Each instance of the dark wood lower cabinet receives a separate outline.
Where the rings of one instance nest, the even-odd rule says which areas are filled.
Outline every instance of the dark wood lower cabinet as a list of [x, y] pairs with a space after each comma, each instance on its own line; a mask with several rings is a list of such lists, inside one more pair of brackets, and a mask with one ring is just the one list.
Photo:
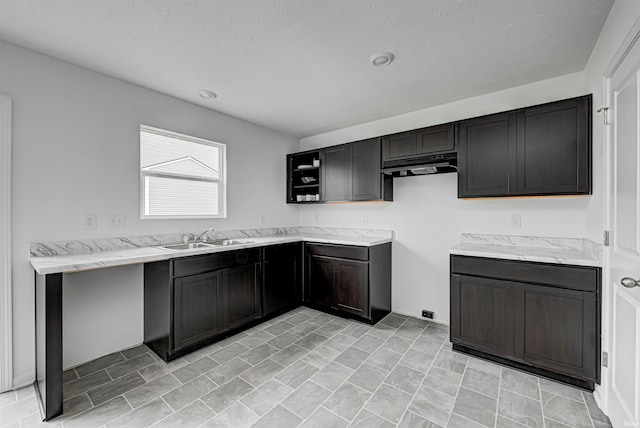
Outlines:
[[165, 361], [169, 361], [194, 350], [228, 334], [260, 317], [261, 312], [260, 279], [260, 249], [248, 249], [180, 258], [144, 264], [144, 343]]
[[455, 349], [468, 352], [492, 359], [585, 388], [593, 390], [594, 384], [600, 381], [600, 268], [511, 261], [451, 255], [451, 340]]
[[335, 299], [335, 289], [334, 284], [336, 277], [336, 268], [337, 264], [336, 259], [329, 257], [309, 255], [307, 265], [307, 292], [305, 296], [305, 300], [311, 303], [323, 306], [331, 307]]
[[452, 275], [451, 300], [459, 303], [452, 305], [452, 319], [459, 321], [451, 324], [451, 335], [461, 341], [483, 351], [503, 355], [514, 355], [514, 284], [507, 281], [492, 280], [483, 278], [464, 275]]
[[174, 310], [173, 318], [174, 338], [174, 349], [181, 349], [187, 346], [212, 337], [224, 331], [222, 312], [223, 308], [222, 300], [223, 296], [220, 272], [213, 272], [175, 279], [173, 288]]
[[305, 247], [306, 272], [305, 276], [304, 299], [305, 303], [320, 309], [334, 311], [339, 314], [353, 316], [357, 319], [374, 324], [391, 311], [391, 244], [385, 244], [369, 247], [359, 247], [343, 245], [307, 243]]
[[529, 364], [570, 375], [597, 380], [596, 351], [600, 335], [596, 330], [598, 317], [597, 310], [596, 293], [546, 287], [537, 285], [523, 284], [518, 293], [518, 304], [520, 310], [516, 315], [516, 323], [523, 332], [522, 343], [518, 343], [518, 349], [522, 351], [517, 356]]
[[260, 284], [259, 273], [260, 275], [260, 263], [256, 263], [225, 269], [221, 272], [222, 276], [222, 299], [225, 329], [233, 329], [249, 323], [260, 317], [261, 313], [260, 306], [260, 294], [258, 289]]
[[307, 244], [314, 256], [307, 265], [307, 271], [303, 281], [303, 242], [177, 258], [144, 264], [144, 343], [166, 362], [249, 327], [301, 304], [304, 286], [305, 303], [320, 309], [335, 310], [338, 314], [351, 316], [374, 324], [391, 311], [391, 244], [367, 247], [314, 244]]
[[335, 299], [338, 309], [360, 316], [364, 316], [368, 313], [369, 291], [369, 262], [355, 261], [346, 261], [342, 260], [336, 263], [337, 275], [335, 285]]
[[294, 243], [269, 246], [264, 248], [263, 272], [263, 288], [262, 292], [263, 300], [263, 316], [267, 316], [278, 312], [297, 307], [301, 302], [302, 266], [302, 243], [298, 242]]

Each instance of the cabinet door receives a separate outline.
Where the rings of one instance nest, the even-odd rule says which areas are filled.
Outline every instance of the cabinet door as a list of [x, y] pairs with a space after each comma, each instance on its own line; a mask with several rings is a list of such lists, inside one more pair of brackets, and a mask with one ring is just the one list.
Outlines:
[[369, 263], [365, 262], [340, 259], [336, 259], [336, 272], [335, 297], [335, 305], [341, 310], [348, 312], [367, 318], [369, 317], [368, 311], [369, 305]]
[[452, 274], [451, 279], [451, 339], [453, 343], [467, 346], [499, 356], [514, 356], [514, 284], [510, 282], [463, 275]]
[[596, 293], [525, 284], [519, 284], [516, 295], [516, 356], [533, 365], [569, 375], [596, 380], [596, 360], [598, 352], [597, 348], [599, 340], [597, 328]]
[[376, 138], [348, 144], [350, 152], [351, 176], [351, 189], [350, 200], [356, 201], [381, 199], [381, 163], [380, 140]]
[[173, 291], [174, 295], [174, 314], [173, 318], [174, 338], [173, 349], [178, 349], [211, 337], [223, 331], [223, 319], [221, 315], [222, 301], [221, 279], [218, 272], [213, 272], [175, 279]]
[[300, 303], [301, 273], [301, 254], [302, 256], [301, 244], [295, 243], [296, 244], [279, 245], [265, 248], [265, 259], [263, 263], [263, 315], [267, 315], [282, 309], [295, 306]]
[[321, 197], [322, 201], [345, 201], [349, 199], [350, 180], [349, 157], [349, 151], [347, 145], [341, 145], [324, 149], [321, 152], [321, 159], [322, 178], [321, 185]]
[[336, 264], [334, 259], [326, 257], [307, 255], [307, 270], [305, 299], [311, 303], [317, 304], [329, 307], [335, 305], [334, 285], [336, 278]]
[[417, 155], [430, 154], [442, 152], [449, 152], [455, 149], [455, 123], [450, 123], [426, 128], [416, 131], [417, 137]]
[[383, 161], [401, 159], [414, 156], [418, 153], [418, 148], [415, 130], [391, 135], [383, 137], [382, 142], [382, 150], [383, 152], [382, 157]]
[[458, 198], [492, 196], [506, 196], [515, 190], [515, 167], [516, 119], [515, 111], [510, 113], [502, 113], [464, 121], [460, 125], [460, 137], [458, 149]]
[[252, 263], [222, 270], [224, 312], [225, 328], [230, 329], [244, 325], [252, 321], [260, 316], [260, 300], [258, 291], [259, 279], [259, 263]]
[[518, 112], [517, 127], [517, 193], [522, 195], [531, 194], [563, 194], [590, 193], [591, 181], [590, 173], [591, 155], [591, 123], [590, 119], [591, 103], [591, 96], [587, 96], [528, 108]]

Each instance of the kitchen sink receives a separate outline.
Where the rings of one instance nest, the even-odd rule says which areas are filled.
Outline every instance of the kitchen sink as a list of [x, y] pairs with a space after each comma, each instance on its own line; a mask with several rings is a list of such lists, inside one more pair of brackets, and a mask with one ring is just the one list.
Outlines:
[[174, 244], [161, 246], [160, 248], [171, 250], [187, 250], [192, 249], [207, 248], [213, 246], [211, 245], [206, 243], [196, 242], [192, 243]]
[[244, 244], [249, 244], [254, 242], [252, 241], [243, 240], [225, 239], [222, 239], [218, 240], [208, 241], [208, 243], [206, 243], [210, 245], [221, 246], [235, 245]]
[[241, 240], [229, 239], [221, 239], [205, 242], [197, 242], [178, 244], [173, 244], [161, 246], [159, 248], [170, 250], [189, 250], [194, 249], [209, 248], [217, 246], [226, 246], [246, 244], [253, 243], [254, 241]]

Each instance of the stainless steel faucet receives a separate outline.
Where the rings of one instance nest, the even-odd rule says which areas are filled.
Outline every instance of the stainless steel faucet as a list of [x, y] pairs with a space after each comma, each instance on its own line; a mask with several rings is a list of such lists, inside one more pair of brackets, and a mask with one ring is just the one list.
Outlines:
[[[212, 228], [209, 228], [205, 230], [194, 239], [194, 242], [202, 242], [206, 242], [206, 237], [205, 235], [209, 232], [212, 232], [216, 229]], [[202, 237], [205, 236], [205, 238], [201, 241], [200, 238]]]

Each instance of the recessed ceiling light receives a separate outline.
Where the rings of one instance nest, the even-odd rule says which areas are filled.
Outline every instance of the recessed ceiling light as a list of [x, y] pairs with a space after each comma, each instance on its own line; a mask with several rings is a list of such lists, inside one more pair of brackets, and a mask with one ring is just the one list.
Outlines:
[[214, 92], [207, 90], [200, 90], [198, 93], [199, 96], [204, 99], [213, 99], [217, 98], [217, 94]]
[[387, 51], [383, 52], [379, 52], [374, 54], [369, 58], [371, 62], [374, 66], [379, 67], [385, 66], [389, 64], [394, 60], [394, 55], [390, 52], [385, 52]]

